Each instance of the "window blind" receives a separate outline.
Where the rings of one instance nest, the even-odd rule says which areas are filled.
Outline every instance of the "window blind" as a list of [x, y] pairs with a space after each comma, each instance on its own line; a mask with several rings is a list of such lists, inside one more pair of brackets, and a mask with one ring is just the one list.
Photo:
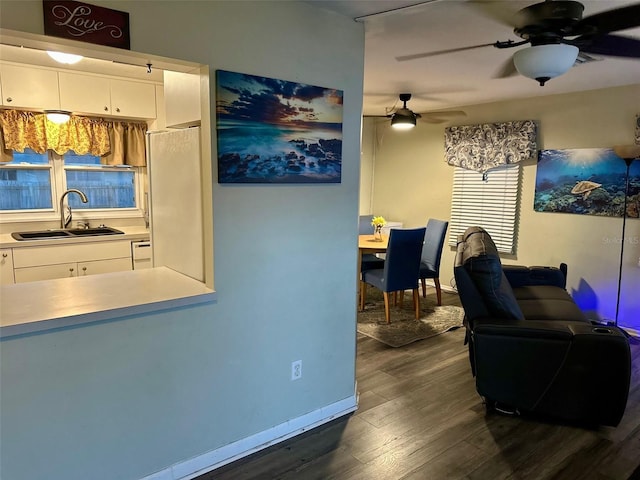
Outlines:
[[500, 252], [505, 253], [515, 253], [515, 241], [517, 208], [519, 195], [520, 169], [519, 164], [511, 164], [491, 169], [484, 174], [472, 170], [456, 167], [454, 173], [451, 214], [449, 230], [450, 232], [449, 245], [456, 246], [458, 236], [463, 234], [468, 227], [475, 226], [483, 227], [491, 236]]

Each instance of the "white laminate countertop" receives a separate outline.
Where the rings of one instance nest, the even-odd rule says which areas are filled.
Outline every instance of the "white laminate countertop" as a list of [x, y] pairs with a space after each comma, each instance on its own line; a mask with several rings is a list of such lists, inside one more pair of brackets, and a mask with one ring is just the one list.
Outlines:
[[90, 276], [65, 278], [8, 285], [0, 287], [0, 338], [4, 338], [48, 330], [112, 319], [130, 315], [140, 314], [177, 307], [211, 302], [215, 300], [215, 292], [196, 280], [165, 267], [110, 273]]
[[[150, 238], [150, 233], [148, 229], [144, 227], [113, 227], [125, 233], [123, 234], [71, 237], [48, 239], [26, 240], [20, 241], [13, 238], [10, 233], [0, 233], [0, 249], [21, 247], [42, 246], [67, 245], [81, 243], [104, 241], [127, 240], [145, 240]], [[3, 226], [3, 232], [7, 230], [7, 226]]]

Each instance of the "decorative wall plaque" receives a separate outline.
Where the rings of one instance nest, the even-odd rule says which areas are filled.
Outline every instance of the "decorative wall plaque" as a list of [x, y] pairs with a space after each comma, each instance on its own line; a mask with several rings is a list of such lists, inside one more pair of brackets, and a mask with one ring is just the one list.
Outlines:
[[43, 0], [44, 22], [44, 32], [48, 35], [119, 48], [130, 49], [129, 13], [70, 0]]

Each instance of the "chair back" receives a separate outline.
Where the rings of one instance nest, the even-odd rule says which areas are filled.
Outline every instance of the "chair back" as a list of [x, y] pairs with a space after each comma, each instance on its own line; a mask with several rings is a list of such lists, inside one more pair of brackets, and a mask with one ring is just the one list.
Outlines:
[[417, 282], [420, 266], [421, 253], [426, 229], [423, 227], [415, 229], [391, 229], [389, 239], [384, 267], [384, 291], [389, 292], [417, 288]]
[[374, 234], [374, 228], [371, 223], [374, 216], [372, 215], [359, 215], [359, 235]]
[[424, 243], [422, 250], [421, 259], [422, 266], [427, 268], [439, 276], [439, 271], [444, 243], [449, 222], [435, 219], [429, 219], [426, 228]]

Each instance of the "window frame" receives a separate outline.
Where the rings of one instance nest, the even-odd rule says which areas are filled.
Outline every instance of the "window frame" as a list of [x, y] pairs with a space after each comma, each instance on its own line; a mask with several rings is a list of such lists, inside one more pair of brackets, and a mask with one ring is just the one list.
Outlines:
[[74, 218], [85, 220], [96, 220], [122, 218], [144, 218], [146, 185], [146, 167], [100, 165], [92, 166], [64, 165], [64, 156], [48, 150], [48, 163], [40, 165], [36, 164], [0, 164], [0, 169], [49, 169], [50, 173], [52, 204], [52, 208], [39, 209], [6, 210], [0, 211], [0, 224], [5, 223], [47, 221], [58, 221], [60, 217], [59, 199], [61, 194], [67, 189], [66, 182], [66, 169], [75, 170], [111, 171], [124, 168], [134, 172], [135, 206], [124, 208], [74, 209]]

